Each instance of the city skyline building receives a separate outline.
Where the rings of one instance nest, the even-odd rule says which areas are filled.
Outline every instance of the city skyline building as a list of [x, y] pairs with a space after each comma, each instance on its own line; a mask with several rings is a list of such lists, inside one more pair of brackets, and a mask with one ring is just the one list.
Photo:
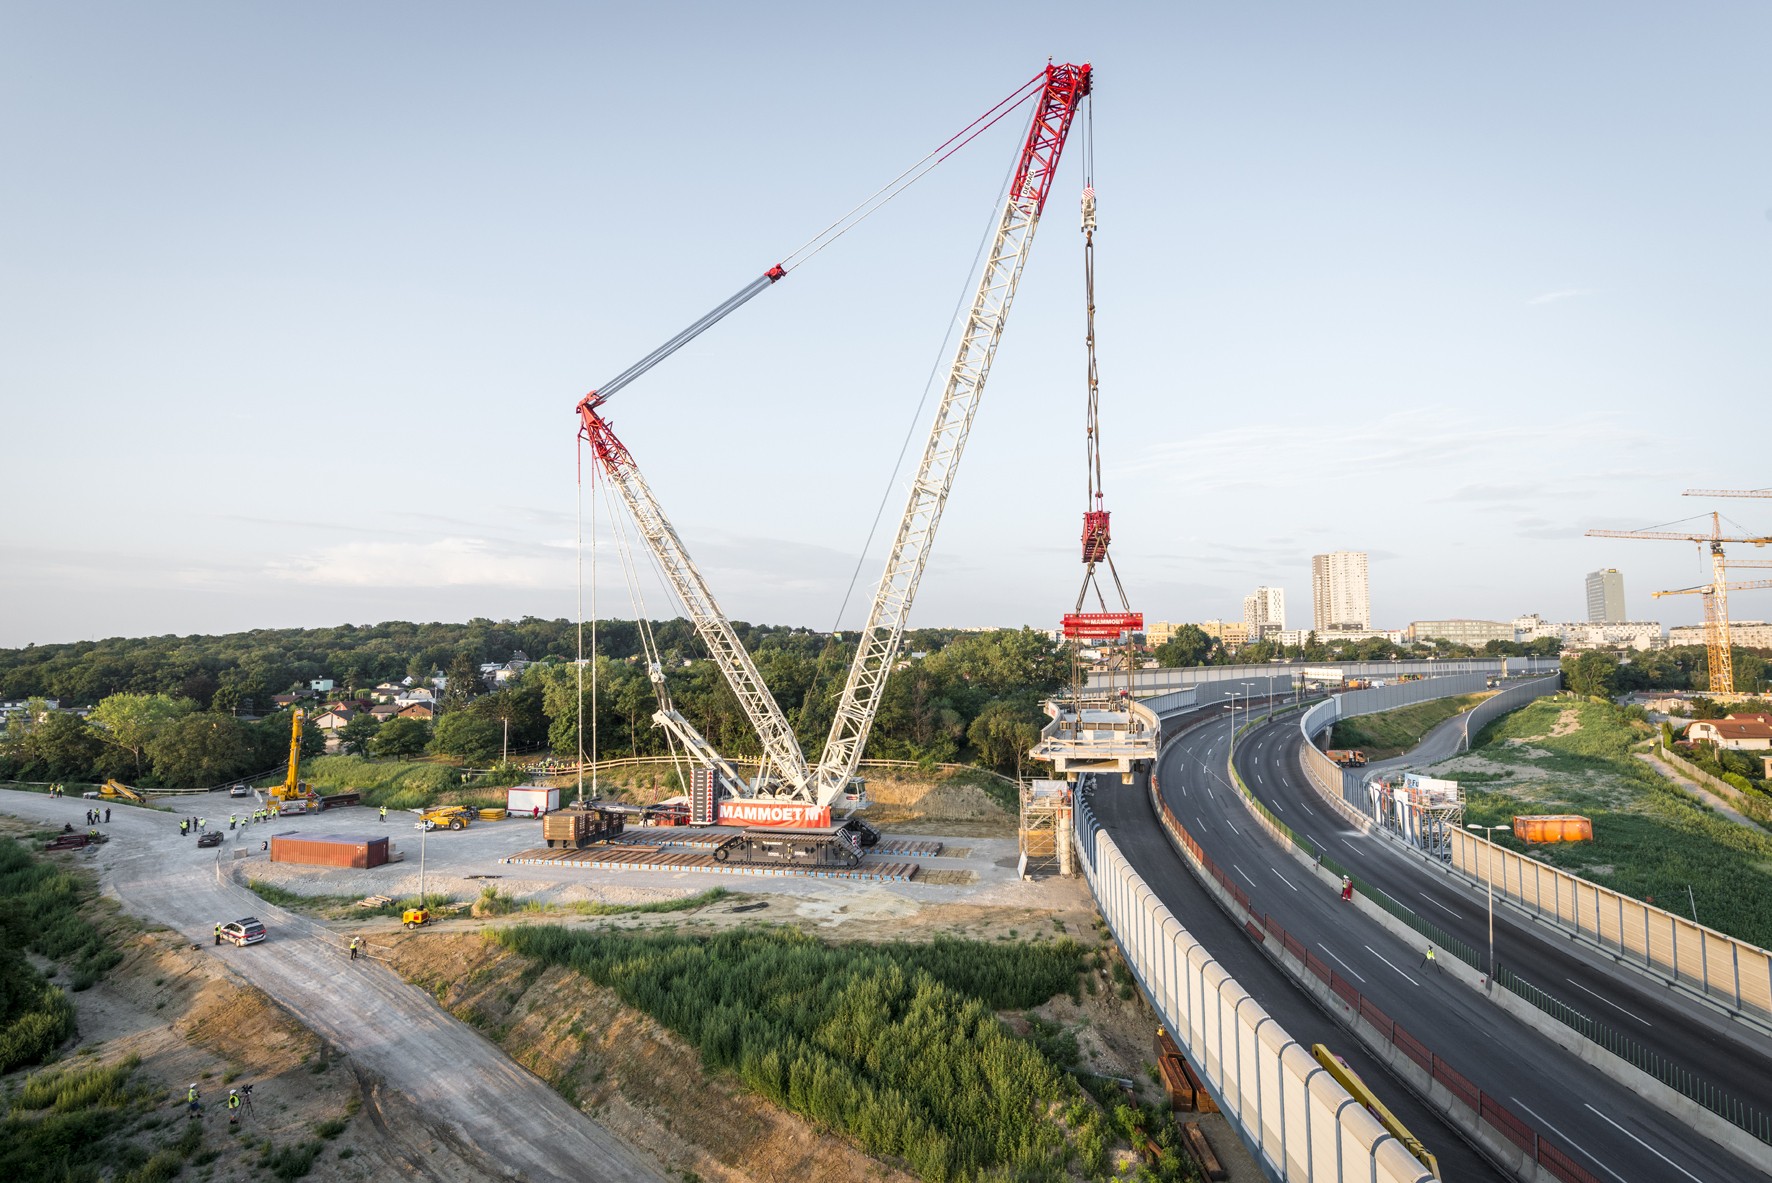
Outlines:
[[1622, 574], [1616, 569], [1608, 568], [1589, 573], [1586, 578], [1587, 621], [1591, 623], [1622, 623], [1628, 619], [1627, 615]]
[[1371, 629], [1371, 617], [1367, 552], [1337, 551], [1312, 556], [1313, 623], [1316, 631], [1366, 631]]
[[1248, 638], [1253, 641], [1264, 640], [1285, 630], [1285, 594], [1282, 588], [1261, 586], [1243, 600], [1243, 616]]

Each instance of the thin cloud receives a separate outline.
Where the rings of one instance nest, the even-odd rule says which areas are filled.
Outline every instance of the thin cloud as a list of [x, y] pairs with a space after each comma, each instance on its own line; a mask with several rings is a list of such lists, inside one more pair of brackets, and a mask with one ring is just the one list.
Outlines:
[[1545, 292], [1525, 300], [1525, 305], [1532, 306], [1549, 304], [1594, 293], [1597, 289], [1581, 288], [1568, 288]]

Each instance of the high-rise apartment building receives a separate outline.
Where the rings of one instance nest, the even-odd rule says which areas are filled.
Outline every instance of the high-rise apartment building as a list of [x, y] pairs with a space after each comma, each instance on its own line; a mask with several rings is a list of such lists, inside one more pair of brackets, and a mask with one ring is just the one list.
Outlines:
[[1587, 621], [1600, 623], [1619, 623], [1627, 620], [1622, 574], [1616, 569], [1605, 569], [1589, 573], [1586, 578]]
[[1264, 640], [1285, 629], [1284, 589], [1264, 587], [1258, 588], [1243, 600], [1243, 615], [1248, 638], [1252, 641]]
[[1371, 618], [1368, 579], [1368, 557], [1366, 552], [1339, 551], [1312, 557], [1312, 579], [1314, 627], [1319, 633], [1334, 630], [1362, 631], [1371, 629]]

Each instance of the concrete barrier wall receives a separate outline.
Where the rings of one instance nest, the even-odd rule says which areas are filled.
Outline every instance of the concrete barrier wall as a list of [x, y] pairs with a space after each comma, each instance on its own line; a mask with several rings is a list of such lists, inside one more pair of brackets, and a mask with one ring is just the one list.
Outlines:
[[[1139, 670], [1132, 674], [1133, 694], [1142, 697], [1196, 685], [1204, 687], [1216, 683], [1232, 683], [1231, 688], [1240, 692], [1239, 681], [1263, 682], [1271, 676], [1277, 684], [1302, 673], [1305, 668], [1340, 668], [1345, 676], [1388, 680], [1404, 674], [1417, 674], [1427, 678], [1476, 672], [1489, 676], [1523, 673], [1553, 673], [1560, 669], [1559, 658], [1472, 658], [1443, 660], [1282, 662], [1253, 665], [1188, 667]], [[1089, 686], [1125, 685], [1126, 674], [1090, 674]]]
[[1489, 725], [1503, 715], [1520, 708], [1537, 699], [1557, 692], [1561, 685], [1561, 675], [1559, 671], [1547, 677], [1513, 685], [1486, 700], [1468, 715], [1466, 730], [1466, 748]]
[[1082, 798], [1073, 812], [1080, 862], [1102, 914], [1163, 1025], [1199, 1069], [1205, 1084], [1271, 1179], [1323, 1183], [1432, 1183], [1432, 1176], [1296, 1042], [1175, 918], [1130, 866]]
[[1344, 807], [1348, 815], [1362, 819], [1368, 815], [1362, 773], [1337, 766], [1316, 746], [1315, 737], [1340, 719], [1379, 712], [1435, 699], [1480, 692], [1487, 688], [1487, 674], [1463, 673], [1338, 694], [1305, 712], [1299, 723], [1305, 739], [1300, 756], [1306, 774], [1323, 794]]
[[1458, 831], [1452, 846], [1452, 865], [1523, 909], [1660, 976], [1690, 988], [1752, 1018], [1772, 1022], [1772, 952], [1747, 943], [1494, 844], [1469, 831]]

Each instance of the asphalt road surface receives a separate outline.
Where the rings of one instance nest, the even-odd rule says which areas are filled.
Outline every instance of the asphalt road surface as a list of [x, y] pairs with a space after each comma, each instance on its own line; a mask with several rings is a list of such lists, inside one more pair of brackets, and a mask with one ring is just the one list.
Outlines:
[[[663, 1181], [668, 1177], [466, 1025], [441, 1010], [430, 997], [367, 957], [351, 963], [343, 940], [307, 919], [279, 910], [228, 877], [231, 843], [215, 849], [197, 849], [193, 838], [179, 838], [177, 816], [155, 810], [113, 806], [112, 821], [103, 827], [112, 839], [94, 857], [107, 891], [134, 914], [175, 929], [228, 964], [365, 1070], [413, 1103], [431, 1122], [430, 1135], [442, 1138], [492, 1178]], [[0, 809], [36, 824], [84, 828], [85, 800], [0, 789]], [[261, 917], [270, 932], [266, 941], [246, 948], [213, 945], [213, 925], [251, 915]], [[389, 1128], [418, 1178], [426, 1177], [422, 1132]]]
[[[1164, 754], [1158, 775], [1170, 808], [1218, 864], [1243, 882], [1257, 909], [1268, 914], [1353, 981], [1361, 992], [1464, 1075], [1570, 1153], [1598, 1176], [1622, 1183], [1732, 1183], [1772, 1179], [1766, 1168], [1772, 1156], [1750, 1165], [1588, 1065], [1555, 1047], [1471, 988], [1421, 966], [1421, 951], [1341, 902], [1332, 885], [1316, 877], [1258, 827], [1225, 772], [1231, 729], [1226, 718], [1210, 722], [1176, 740]], [[1365, 851], [1385, 840], [1329, 830], [1330, 809], [1296, 793], [1275, 806], [1279, 816], [1300, 830], [1320, 830], [1342, 857], [1364, 864]], [[1284, 767], [1283, 721], [1239, 743], [1238, 766], [1263, 790], [1286, 776], [1301, 777], [1294, 748], [1290, 774]], [[1531, 977], [1545, 972], [1522, 955], [1521, 968]]]
[[1295, 1040], [1307, 1047], [1321, 1042], [1343, 1058], [1439, 1160], [1444, 1179], [1482, 1183], [1504, 1183], [1509, 1178], [1464, 1142], [1461, 1135], [1389, 1074], [1389, 1070], [1253, 943], [1184, 867], [1156, 821], [1142, 776], [1135, 785], [1108, 786], [1092, 793], [1093, 809], [1128, 861], [1180, 922]]
[[[1495, 912], [1496, 960], [1572, 1008], [1611, 1027], [1668, 1062], [1757, 1108], [1772, 1106], [1772, 1041], [1665, 987], [1501, 906]], [[1239, 742], [1236, 767], [1251, 791], [1298, 832], [1331, 850], [1363, 879], [1424, 916], [1442, 930], [1487, 956], [1488, 912], [1486, 896], [1440, 866], [1383, 837], [1363, 835], [1339, 813], [1324, 806], [1297, 759], [1303, 739], [1295, 720], [1281, 718], [1248, 734]], [[1423, 746], [1423, 759], [1387, 761], [1386, 766], [1422, 765], [1451, 754], [1452, 748]], [[1434, 729], [1457, 737], [1456, 719]]]

